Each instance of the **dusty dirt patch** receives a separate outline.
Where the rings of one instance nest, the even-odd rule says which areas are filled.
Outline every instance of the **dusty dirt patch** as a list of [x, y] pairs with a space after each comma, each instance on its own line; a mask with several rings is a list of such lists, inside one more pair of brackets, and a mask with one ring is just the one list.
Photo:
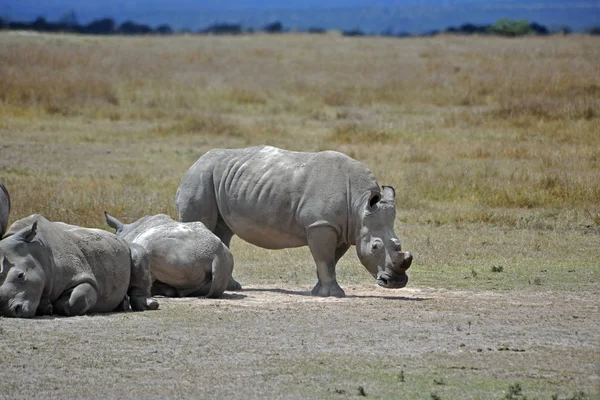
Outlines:
[[365, 395], [383, 398], [430, 398], [432, 392], [444, 398], [501, 398], [511, 383], [519, 382], [524, 393], [545, 398], [583, 391], [592, 399], [598, 392], [597, 366], [599, 359], [600, 320], [597, 293], [447, 291], [427, 288], [414, 288], [390, 291], [373, 286], [346, 286], [347, 298], [312, 298], [307, 290], [295, 287], [251, 286], [240, 292], [227, 294], [221, 299], [162, 299], [159, 311], [62, 318], [45, 317], [28, 320], [0, 318], [0, 363], [3, 373], [0, 382], [0, 398], [339, 398]]

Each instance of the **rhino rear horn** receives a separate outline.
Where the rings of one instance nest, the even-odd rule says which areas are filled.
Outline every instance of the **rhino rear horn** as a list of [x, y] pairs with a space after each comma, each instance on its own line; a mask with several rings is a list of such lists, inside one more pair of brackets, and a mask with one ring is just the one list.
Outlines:
[[105, 211], [104, 212], [105, 218], [107, 223], [110, 227], [114, 229], [118, 232], [118, 231], [122, 230], [124, 224], [122, 222], [111, 216]]

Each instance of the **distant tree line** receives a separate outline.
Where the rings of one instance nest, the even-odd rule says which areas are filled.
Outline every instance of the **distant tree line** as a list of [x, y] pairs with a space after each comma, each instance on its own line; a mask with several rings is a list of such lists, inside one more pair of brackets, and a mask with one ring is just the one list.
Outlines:
[[[140, 24], [130, 20], [117, 24], [113, 18], [103, 18], [94, 20], [87, 24], [79, 24], [75, 12], [71, 11], [55, 22], [48, 21], [43, 17], [39, 17], [32, 22], [11, 21], [0, 18], [0, 29], [48, 32], [65, 32], [98, 35], [120, 34], [125, 35], [169, 35], [175, 33], [188, 33], [222, 35], [232, 35], [251, 34], [258, 31], [273, 34], [281, 33], [287, 31], [281, 22], [277, 21], [268, 24], [257, 30], [250, 28], [244, 28], [241, 24], [229, 23], [216, 23], [196, 31], [185, 29], [176, 32], [167, 24], [162, 24], [154, 28], [145, 24]], [[456, 27], [452, 26], [445, 29], [428, 32], [422, 35], [415, 35], [405, 32], [398, 32], [394, 33], [391, 29], [387, 29], [378, 34], [368, 34], [357, 28], [342, 31], [343, 36], [391, 36], [396, 37], [419, 36], [429, 36], [446, 33], [464, 35], [494, 35], [510, 37], [529, 35], [547, 35], [551, 33], [571, 34], [572, 30], [566, 26], [552, 32], [544, 25], [524, 20], [501, 19], [495, 23], [487, 25], [481, 25], [466, 23]], [[311, 34], [321, 34], [327, 32], [326, 28], [316, 27], [310, 27], [305, 32]], [[584, 32], [593, 35], [600, 35], [600, 26], [589, 28]]]
[[36, 31], [45, 32], [63, 32], [87, 34], [101, 35], [118, 34], [133, 35], [156, 34], [168, 35], [174, 33], [171, 27], [166, 24], [160, 25], [155, 28], [128, 20], [118, 25], [112, 18], [103, 18], [94, 20], [88, 24], [79, 24], [74, 14], [71, 14], [62, 18], [56, 22], [47, 21], [44, 17], [39, 17], [32, 22], [8, 21], [0, 18], [0, 29]]
[[452, 26], [443, 31], [444, 33], [465, 34], [494, 35], [510, 37], [514, 37], [528, 35], [547, 35], [551, 33], [557, 33], [568, 34], [572, 32], [570, 28], [565, 26], [554, 32], [552, 32], [545, 26], [535, 22], [529, 22], [525, 20], [513, 20], [505, 18], [497, 21], [496, 23], [488, 25], [478, 25], [467, 23], [457, 27]]

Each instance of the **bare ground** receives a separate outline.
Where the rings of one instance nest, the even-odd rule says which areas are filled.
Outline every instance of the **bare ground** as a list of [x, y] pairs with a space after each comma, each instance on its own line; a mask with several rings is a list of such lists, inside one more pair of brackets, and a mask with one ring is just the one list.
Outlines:
[[505, 291], [454, 291], [415, 287], [391, 291], [368, 285], [345, 286], [347, 298], [311, 298], [307, 288], [282, 286], [251, 286], [220, 299], [162, 299], [159, 311], [62, 318], [45, 317], [28, 320], [0, 318], [0, 364], [2, 368], [0, 398], [337, 398], [358, 397], [397, 398], [502, 398], [520, 393], [529, 398], [567, 398], [585, 394], [584, 398], [597, 398], [600, 332], [599, 292]]

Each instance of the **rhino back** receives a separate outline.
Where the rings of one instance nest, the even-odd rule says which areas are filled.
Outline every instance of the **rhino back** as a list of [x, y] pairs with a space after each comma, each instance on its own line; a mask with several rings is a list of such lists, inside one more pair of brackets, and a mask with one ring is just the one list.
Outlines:
[[8, 191], [2, 181], [0, 181], [0, 238], [2, 238], [4, 234], [8, 227], [8, 224], [10, 212], [10, 197]]
[[353, 229], [356, 208], [365, 194], [378, 189], [378, 184], [372, 172], [359, 162], [339, 152], [329, 151], [313, 153], [287, 151], [268, 146], [262, 146], [243, 149], [210, 151], [198, 161], [198, 170], [193, 173], [206, 173], [206, 169], [210, 169], [213, 175], [214, 187], [219, 211], [226, 224], [242, 239], [259, 246], [274, 249], [307, 245], [306, 233], [308, 227], [314, 224], [327, 223], [335, 228], [342, 239], [348, 237], [348, 231]]

